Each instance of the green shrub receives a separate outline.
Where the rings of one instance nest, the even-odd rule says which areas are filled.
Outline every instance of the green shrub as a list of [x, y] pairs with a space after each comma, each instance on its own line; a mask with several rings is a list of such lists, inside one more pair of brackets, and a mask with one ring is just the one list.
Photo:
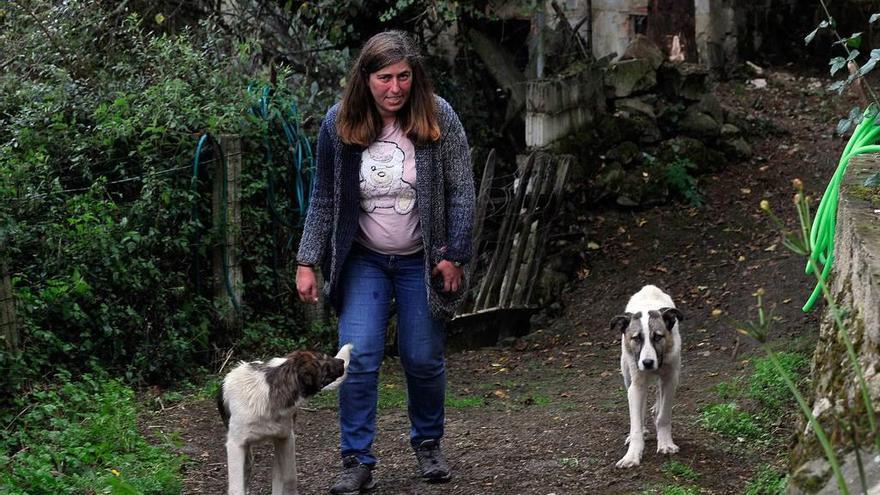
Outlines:
[[704, 203], [704, 199], [697, 186], [697, 181], [690, 173], [697, 167], [693, 162], [685, 158], [681, 158], [666, 165], [664, 173], [664, 180], [671, 190], [679, 195], [684, 199], [692, 206], [696, 207], [700, 206]]
[[[336, 51], [321, 54], [330, 70], [296, 74], [283, 66], [272, 74], [252, 63], [261, 46], [253, 41], [231, 44], [208, 22], [173, 33], [135, 15], [115, 11], [112, 2], [34, 0], [28, 3], [36, 18], [14, 3], [0, 15], [0, 53], [15, 54], [0, 73], [0, 259], [9, 267], [19, 308], [22, 346], [28, 353], [1, 352], [0, 409], [27, 383], [64, 363], [75, 373], [93, 360], [112, 373], [140, 383], [178, 379], [220, 359], [232, 342], [243, 336], [238, 352], [261, 353], [327, 340], [328, 334], [297, 323], [304, 320], [292, 286], [293, 256], [299, 234], [301, 215], [293, 178], [309, 179], [288, 169], [290, 149], [279, 126], [281, 115], [293, 123], [292, 103], [299, 102], [299, 114], [309, 117], [304, 133], [312, 136], [323, 112], [336, 96], [337, 85], [322, 91], [314, 78], [338, 80], [348, 52]], [[220, 247], [222, 226], [211, 224], [211, 182], [220, 171], [218, 155], [210, 148], [201, 156], [200, 173], [193, 173], [193, 157], [200, 133], [235, 134], [242, 138], [242, 242], [239, 254], [244, 276], [243, 335], [231, 335], [219, 322], [225, 301], [215, 301], [211, 253]], [[265, 120], [250, 112], [266, 94]], [[40, 20], [52, 19], [51, 35], [46, 34]]]
[[174, 494], [182, 488], [180, 476], [181, 458], [147, 442], [139, 433], [136, 423], [136, 409], [133, 391], [117, 380], [110, 380], [101, 375], [84, 375], [80, 381], [71, 381], [68, 373], [62, 372], [55, 376], [53, 387], [38, 389], [16, 401], [15, 408], [0, 414], [3, 425], [16, 425], [15, 429], [0, 430], [0, 485], [10, 490], [2, 493], [39, 495], [107, 493]]

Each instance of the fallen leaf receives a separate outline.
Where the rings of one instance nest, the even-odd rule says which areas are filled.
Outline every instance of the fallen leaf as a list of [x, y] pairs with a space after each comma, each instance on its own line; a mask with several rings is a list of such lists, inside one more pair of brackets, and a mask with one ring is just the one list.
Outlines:
[[746, 260], [745, 256], [741, 256], [743, 255], [739, 256], [737, 260], [738, 262], [742, 262], [746, 261]]
[[716, 317], [721, 316], [723, 313], [724, 312], [720, 309], [716, 308], [712, 310], [711, 315], [711, 316]]
[[508, 394], [503, 390], [500, 389], [493, 392], [494, 395], [499, 398], [504, 399], [508, 398]]
[[749, 194], [751, 193], [751, 189], [747, 188], [741, 188], [740, 191], [743, 194]]
[[600, 248], [599, 244], [593, 241], [589, 241], [587, 245], [587, 248], [592, 250], [596, 250]]
[[773, 252], [776, 250], [777, 246], [775, 243], [771, 245], [764, 249], [764, 251], [769, 252]]

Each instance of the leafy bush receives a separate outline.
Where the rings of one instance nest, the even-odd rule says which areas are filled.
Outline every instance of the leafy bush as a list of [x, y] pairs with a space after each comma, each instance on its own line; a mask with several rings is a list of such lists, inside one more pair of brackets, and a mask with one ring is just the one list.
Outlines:
[[[4, 68], [0, 73], [0, 263], [9, 266], [21, 320], [21, 353], [0, 348], [0, 408], [62, 362], [75, 372], [91, 361], [132, 381], [176, 380], [215, 360], [232, 340], [245, 337], [241, 352], [264, 351], [268, 343], [292, 347], [306, 340], [322, 343], [328, 334], [298, 323], [304, 319], [293, 299], [291, 256], [299, 234], [300, 206], [296, 182], [309, 178], [290, 166], [291, 147], [280, 128], [280, 117], [297, 126], [291, 105], [300, 102], [299, 115], [321, 116], [339, 87], [321, 90], [310, 72], [294, 74], [283, 66], [270, 73], [254, 64], [261, 46], [248, 40], [233, 46], [209, 22], [174, 33], [115, 8], [113, 2], [14, 2], [0, 11], [0, 51]], [[242, 246], [239, 256], [244, 274], [243, 335], [230, 335], [219, 321], [225, 302], [214, 301], [210, 254], [219, 247], [223, 226], [211, 223], [211, 181], [221, 170], [218, 154], [211, 149], [202, 154], [199, 172], [194, 174], [193, 156], [200, 134], [235, 134], [242, 137]], [[330, 70], [317, 71], [322, 78], [340, 79], [335, 69], [347, 64], [347, 51], [321, 54]], [[320, 119], [309, 118], [299, 131], [313, 134]]]
[[179, 475], [182, 459], [150, 444], [139, 434], [135, 420], [136, 410], [133, 391], [117, 380], [111, 380], [99, 375], [84, 375], [81, 381], [72, 382], [68, 373], [62, 372], [54, 377], [54, 386], [35, 389], [30, 397], [23, 397], [16, 401], [15, 408], [6, 410], [0, 417], [1, 424], [18, 427], [0, 430], [0, 486], [5, 488], [1, 493], [39, 495], [44, 494], [119, 493], [164, 494], [180, 493], [181, 485]]

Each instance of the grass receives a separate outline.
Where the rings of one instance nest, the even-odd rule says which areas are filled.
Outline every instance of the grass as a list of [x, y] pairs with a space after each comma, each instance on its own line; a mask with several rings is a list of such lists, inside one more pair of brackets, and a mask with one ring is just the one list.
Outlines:
[[694, 470], [692, 466], [688, 465], [676, 460], [671, 460], [662, 465], [661, 470], [665, 476], [669, 477], [676, 481], [688, 481], [692, 482], [697, 480], [699, 478], [699, 474]]
[[[405, 386], [394, 382], [382, 382], [379, 386], [378, 410], [407, 408], [407, 398]], [[448, 390], [445, 400], [446, 408], [464, 409], [486, 406], [486, 400], [481, 396], [469, 395], [458, 395]], [[338, 391], [320, 393], [310, 399], [307, 407], [322, 409], [336, 409], [338, 402]]]
[[1, 415], [4, 423], [14, 427], [0, 432], [0, 492], [10, 495], [75, 494], [83, 493], [144, 494], [176, 494], [182, 489], [181, 476], [182, 457], [169, 452], [172, 445], [155, 446], [141, 436], [136, 423], [137, 405], [133, 390], [118, 381], [87, 374], [74, 382], [68, 374], [59, 374], [53, 381], [56, 386], [36, 390], [19, 401], [14, 419]]
[[[785, 384], [767, 357], [755, 358], [751, 374], [718, 384], [714, 387], [714, 391], [721, 402], [709, 405], [701, 412], [700, 423], [706, 428], [728, 437], [767, 442], [772, 440], [770, 433], [781, 417], [788, 413], [794, 408], [795, 402]], [[793, 377], [803, 377], [807, 370], [808, 360], [803, 354], [794, 352], [778, 352], [777, 357], [785, 370]]]
[[[764, 356], [754, 359], [751, 374], [715, 385], [714, 391], [721, 402], [709, 405], [701, 412], [700, 423], [706, 428], [727, 437], [749, 440], [761, 445], [770, 445], [785, 442], [784, 438], [771, 436], [771, 432], [784, 416], [791, 413], [796, 407], [795, 399], [768, 357]], [[745, 488], [744, 495], [777, 495], [785, 492], [787, 477], [765, 464]], [[780, 364], [796, 383], [802, 380], [808, 370], [808, 359], [804, 353], [783, 351], [775, 354]]]
[[740, 409], [736, 402], [709, 405], [701, 414], [700, 423], [708, 429], [729, 437], [740, 438], [752, 440], [761, 440], [767, 438], [767, 433], [761, 425], [756, 416]]
[[[766, 357], [756, 360], [754, 372], [751, 376], [745, 389], [746, 396], [760, 403], [769, 414], [775, 414], [784, 412], [786, 404], [793, 404], [793, 399], [783, 380]], [[793, 377], [798, 377], [803, 375], [808, 366], [808, 360], [804, 355], [790, 352], [778, 352], [777, 357], [785, 370]]]
[[699, 488], [691, 486], [683, 486], [675, 484], [667, 484], [649, 488], [642, 492], [642, 495], [699, 495], [700, 491]]
[[769, 466], [765, 465], [760, 469], [755, 478], [750, 481], [746, 487], [744, 495], [781, 495], [786, 492], [787, 478], [788, 477]]
[[728, 401], [737, 399], [743, 394], [744, 388], [744, 377], [736, 377], [729, 381], [719, 383], [713, 387], [713, 392], [722, 400]]

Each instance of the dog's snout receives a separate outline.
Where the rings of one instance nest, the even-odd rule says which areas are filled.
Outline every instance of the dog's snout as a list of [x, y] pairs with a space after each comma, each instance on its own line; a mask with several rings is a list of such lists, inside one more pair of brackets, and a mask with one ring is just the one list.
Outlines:
[[645, 359], [641, 361], [644, 368], [645, 369], [653, 369], [655, 364], [655, 360], [651, 359]]

